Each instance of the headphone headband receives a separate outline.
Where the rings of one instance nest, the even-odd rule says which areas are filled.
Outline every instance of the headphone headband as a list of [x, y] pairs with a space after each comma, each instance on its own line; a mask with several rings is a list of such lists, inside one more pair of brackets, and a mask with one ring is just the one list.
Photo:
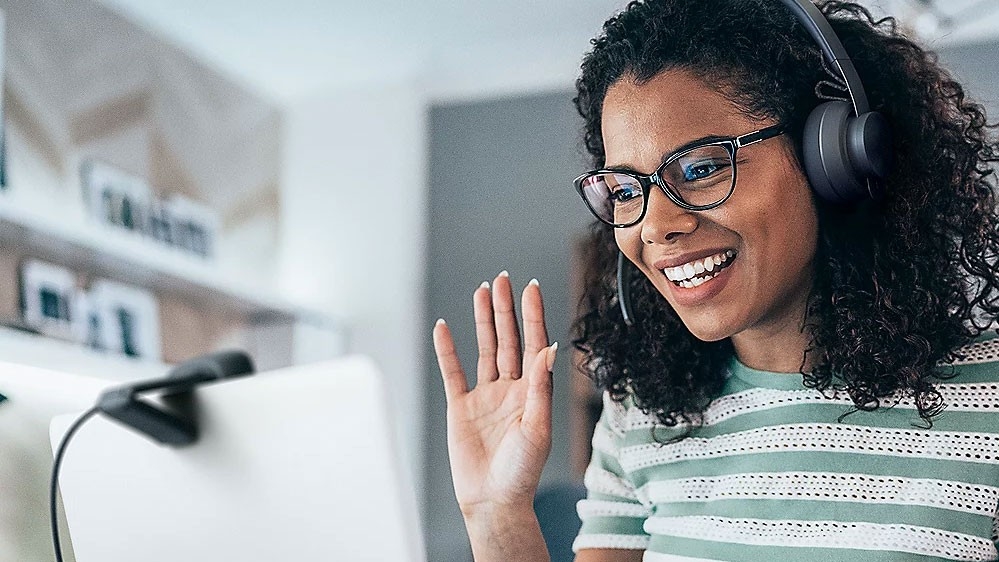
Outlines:
[[826, 18], [818, 8], [809, 0], [781, 0], [795, 15], [822, 50], [827, 60], [837, 68], [843, 77], [854, 108], [855, 115], [859, 116], [871, 110], [861, 81], [852, 60]]

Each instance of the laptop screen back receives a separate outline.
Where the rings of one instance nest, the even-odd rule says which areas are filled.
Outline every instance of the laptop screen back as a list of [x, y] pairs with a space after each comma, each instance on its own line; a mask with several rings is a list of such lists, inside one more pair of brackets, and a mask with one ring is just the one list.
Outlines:
[[[371, 361], [357, 357], [292, 368], [202, 386], [195, 391], [194, 404], [200, 435], [196, 444], [181, 448], [164, 447], [99, 414], [86, 423], [70, 442], [61, 468], [60, 485], [76, 562], [171, 562], [325, 560], [424, 562], [425, 558], [412, 487], [406, 486], [392, 440], [386, 397], [380, 377]], [[76, 416], [59, 416], [52, 421], [53, 449]]]

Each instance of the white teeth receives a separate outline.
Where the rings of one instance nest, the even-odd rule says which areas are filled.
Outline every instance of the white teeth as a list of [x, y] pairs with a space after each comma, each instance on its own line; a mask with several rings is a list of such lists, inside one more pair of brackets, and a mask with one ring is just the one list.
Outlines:
[[719, 273], [712, 273], [735, 255], [733, 250], [726, 250], [725, 252], [683, 265], [664, 269], [663, 271], [669, 280], [684, 288], [693, 288], [699, 286]]

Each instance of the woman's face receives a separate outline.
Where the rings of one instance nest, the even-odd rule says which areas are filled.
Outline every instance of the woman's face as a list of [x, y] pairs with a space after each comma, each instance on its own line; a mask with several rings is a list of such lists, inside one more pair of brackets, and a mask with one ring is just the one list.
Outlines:
[[[694, 336], [704, 341], [715, 341], [747, 332], [769, 337], [800, 329], [811, 284], [817, 236], [817, 217], [809, 186], [795, 159], [789, 137], [783, 135], [738, 149], [737, 158], [737, 184], [731, 197], [717, 208], [696, 213], [679, 208], [656, 186], [650, 191], [647, 213], [639, 224], [615, 231], [619, 248], [655, 285]], [[626, 168], [649, 175], [680, 146], [706, 136], [736, 137], [773, 124], [748, 118], [698, 78], [681, 71], [668, 71], [639, 86], [627, 75], [609, 89], [603, 105], [602, 128], [607, 168]], [[694, 280], [677, 282], [669, 278], [686, 278], [685, 264], [694, 269]], [[709, 272], [704, 260], [713, 262]]]

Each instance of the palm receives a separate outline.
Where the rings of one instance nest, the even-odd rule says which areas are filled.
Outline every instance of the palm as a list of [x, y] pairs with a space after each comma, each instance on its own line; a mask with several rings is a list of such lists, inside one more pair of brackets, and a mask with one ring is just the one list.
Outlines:
[[486, 504], [503, 505], [532, 501], [550, 447], [551, 427], [550, 366], [540, 293], [536, 285], [529, 285], [524, 294], [525, 342], [528, 352], [521, 357], [519, 335], [516, 328], [508, 279], [502, 276], [495, 281], [493, 303], [489, 303], [489, 291], [483, 288], [475, 292], [475, 305], [480, 354], [477, 387], [468, 392], [464, 374], [457, 362], [448, 328], [440, 323], [435, 331], [435, 342], [448, 397], [448, 441], [455, 491], [460, 506], [467, 508]]
[[532, 477], [539, 474], [547, 453], [549, 436], [524, 428], [521, 424], [526, 396], [526, 380], [498, 381], [483, 388], [477, 388], [450, 409], [448, 416], [448, 436], [456, 495], [460, 504], [477, 504], [489, 499], [504, 503], [512, 503], [519, 499], [532, 496], [538, 481]]

